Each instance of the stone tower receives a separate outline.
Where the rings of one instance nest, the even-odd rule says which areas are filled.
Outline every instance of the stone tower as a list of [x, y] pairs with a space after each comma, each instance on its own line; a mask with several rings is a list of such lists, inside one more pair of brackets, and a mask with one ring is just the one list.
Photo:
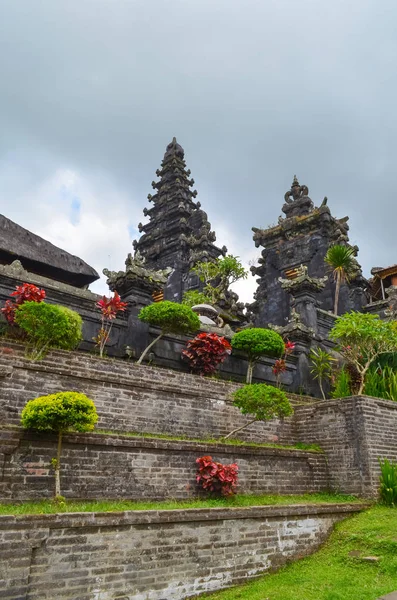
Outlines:
[[194, 201], [198, 191], [189, 189], [194, 185], [194, 180], [190, 178], [190, 170], [186, 170], [183, 149], [174, 138], [167, 147], [160, 170], [155, 171], [160, 180], [151, 184], [156, 191], [154, 195], [149, 194], [148, 199], [154, 205], [149, 209], [144, 209], [144, 215], [149, 217], [149, 221], [146, 225], [138, 224], [139, 231], [143, 233], [138, 241], [133, 241], [134, 249], [144, 257], [146, 268], [158, 270], [171, 267], [173, 270], [168, 280], [164, 295], [165, 299], [180, 301], [185, 290], [200, 289], [200, 283], [195, 275], [189, 272], [196, 262], [213, 260], [227, 252], [225, 246], [221, 249], [214, 245], [216, 238], [207, 217], [199, 202]]
[[[349, 245], [347, 217], [338, 220], [332, 216], [325, 197], [320, 207], [316, 208], [308, 195], [308, 187], [300, 184], [295, 176], [290, 190], [285, 193], [282, 210], [286, 217], [279, 217], [278, 225], [265, 229], [253, 228], [255, 245], [264, 247], [258, 266], [251, 268], [253, 274], [259, 276], [255, 302], [251, 306], [257, 326], [265, 326], [270, 323], [285, 326], [290, 316], [290, 295], [279, 279], [292, 279], [299, 274], [301, 266], [306, 267], [309, 277], [322, 278], [328, 274], [328, 280], [322, 290], [318, 292], [318, 306], [327, 311], [332, 311], [335, 289], [333, 277], [324, 261], [325, 254], [330, 246], [336, 244]], [[366, 282], [362, 275], [358, 262], [355, 274], [348, 284], [342, 285], [339, 304], [339, 314], [352, 310], [360, 310], [366, 302], [365, 293]]]

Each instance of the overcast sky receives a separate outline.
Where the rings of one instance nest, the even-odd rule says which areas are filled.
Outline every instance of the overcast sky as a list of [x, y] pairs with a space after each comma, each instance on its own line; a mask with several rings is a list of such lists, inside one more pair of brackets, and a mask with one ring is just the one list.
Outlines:
[[[309, 195], [318, 206], [325, 195], [335, 217], [350, 216], [350, 240], [360, 246], [359, 258], [367, 277], [371, 267], [396, 263], [397, 105], [397, 0], [0, 0], [0, 213], [87, 261], [100, 272], [103, 268], [122, 269], [139, 221], [145, 222], [142, 212], [167, 144], [175, 136], [184, 148], [201, 204], [217, 234], [217, 242], [247, 262], [259, 256], [252, 241], [251, 226], [263, 227], [276, 222], [294, 174], [309, 187]], [[249, 300], [255, 285], [253, 280], [237, 289], [243, 300]], [[103, 284], [94, 284], [93, 290], [106, 291]]]

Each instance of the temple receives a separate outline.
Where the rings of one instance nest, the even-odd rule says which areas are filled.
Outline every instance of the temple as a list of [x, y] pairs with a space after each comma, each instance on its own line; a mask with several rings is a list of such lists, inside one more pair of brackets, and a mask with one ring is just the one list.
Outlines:
[[[280, 279], [294, 279], [298, 274], [301, 266], [307, 267], [309, 277], [322, 278], [328, 275], [326, 283], [318, 293], [317, 301], [319, 308], [330, 312], [333, 307], [335, 288], [332, 275], [324, 260], [328, 248], [335, 244], [349, 245], [347, 217], [339, 219], [332, 216], [325, 197], [320, 207], [315, 207], [309, 195], [308, 186], [300, 185], [295, 175], [290, 189], [285, 193], [282, 211], [285, 216], [279, 217], [278, 224], [267, 229], [252, 228], [256, 247], [263, 246], [262, 254], [259, 260], [259, 266], [251, 267], [252, 274], [259, 275], [255, 301], [249, 308], [255, 316], [255, 324], [261, 326], [270, 324], [285, 325], [290, 317], [291, 309], [291, 297], [287, 289]], [[360, 265], [356, 261], [356, 269], [354, 275], [341, 289], [339, 305], [339, 314], [352, 310], [360, 310], [367, 302], [365, 291], [367, 283], [362, 274]], [[359, 248], [354, 247], [356, 254]]]
[[156, 191], [154, 195], [149, 194], [148, 199], [154, 205], [149, 209], [144, 208], [144, 216], [149, 218], [149, 222], [144, 225], [140, 223], [138, 227], [143, 234], [138, 241], [133, 242], [134, 248], [145, 260], [145, 266], [150, 269], [157, 270], [172, 268], [164, 293], [165, 299], [181, 301], [184, 291], [201, 288], [198, 277], [189, 272], [196, 262], [214, 259], [227, 253], [227, 249], [215, 246], [216, 235], [212, 230], [206, 214], [201, 208], [200, 202], [194, 202], [198, 191], [189, 189], [194, 185], [194, 180], [190, 178], [191, 171], [187, 170], [182, 146], [173, 138], [172, 142], [167, 146], [160, 170], [155, 171], [160, 180], [151, 184]]

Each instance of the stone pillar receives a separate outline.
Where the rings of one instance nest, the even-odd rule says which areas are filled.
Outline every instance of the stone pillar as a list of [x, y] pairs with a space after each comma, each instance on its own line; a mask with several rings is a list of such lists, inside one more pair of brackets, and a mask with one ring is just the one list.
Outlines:
[[107, 276], [107, 283], [110, 289], [119, 293], [122, 300], [128, 303], [128, 328], [125, 343], [132, 351], [132, 356], [138, 358], [149, 343], [149, 326], [141, 321], [138, 317], [140, 310], [153, 302], [153, 293], [162, 291], [167, 282], [169, 270], [161, 271], [156, 271], [146, 268], [144, 259], [137, 251], [133, 258], [130, 253], [125, 261], [126, 271], [112, 272], [104, 269], [103, 273]]

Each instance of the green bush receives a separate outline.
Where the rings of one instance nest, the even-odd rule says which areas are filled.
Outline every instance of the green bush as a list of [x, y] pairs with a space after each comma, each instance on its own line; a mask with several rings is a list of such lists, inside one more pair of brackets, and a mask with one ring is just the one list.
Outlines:
[[163, 335], [168, 333], [181, 334], [185, 334], [196, 331], [200, 328], [200, 321], [198, 316], [189, 306], [168, 301], [162, 301], [147, 306], [141, 309], [138, 315], [139, 319], [152, 326], [160, 328], [161, 332], [146, 348], [137, 362], [139, 365], [149, 350]]
[[98, 418], [94, 402], [85, 395], [77, 392], [61, 392], [41, 397], [29, 401], [23, 410], [21, 416], [21, 423], [24, 428], [58, 433], [58, 447], [56, 459], [53, 459], [53, 465], [55, 468], [55, 495], [57, 499], [61, 494], [60, 487], [60, 462], [62, 442], [62, 435], [66, 432], [76, 431], [81, 432], [85, 432], [93, 430]]
[[336, 380], [334, 386], [331, 396], [334, 399], [348, 397], [352, 395], [351, 388], [350, 380], [350, 376], [346, 368], [344, 366], [336, 376]]
[[276, 332], [272, 330], [263, 328], [249, 328], [236, 333], [232, 338], [231, 343], [233, 350], [238, 350], [244, 352], [248, 358], [247, 383], [251, 383], [253, 370], [255, 363], [261, 356], [265, 355], [273, 357], [281, 357], [285, 350], [285, 345], [281, 336]]
[[71, 350], [75, 348], [82, 339], [82, 320], [78, 313], [62, 306], [48, 304], [44, 302], [39, 303], [35, 302], [27, 302], [17, 308], [15, 315], [15, 321], [18, 325], [27, 335], [28, 339], [33, 345], [33, 349], [32, 358], [39, 359], [44, 355], [48, 348], [53, 347]]
[[397, 463], [393, 463], [386, 459], [382, 460], [379, 460], [381, 470], [380, 481], [380, 486], [379, 490], [380, 500], [383, 504], [390, 506], [397, 506]]
[[393, 400], [397, 402], [397, 371], [393, 368], [386, 366], [382, 368], [379, 364], [379, 366], [371, 366], [366, 374], [365, 379], [364, 393], [369, 396]]
[[254, 416], [254, 419], [245, 425], [234, 430], [225, 437], [225, 439], [256, 421], [266, 421], [275, 418], [283, 418], [289, 416], [294, 412], [290, 402], [287, 397], [285, 392], [271, 385], [263, 384], [248, 384], [234, 392], [233, 397], [233, 404], [241, 410], [242, 414], [250, 414]]

